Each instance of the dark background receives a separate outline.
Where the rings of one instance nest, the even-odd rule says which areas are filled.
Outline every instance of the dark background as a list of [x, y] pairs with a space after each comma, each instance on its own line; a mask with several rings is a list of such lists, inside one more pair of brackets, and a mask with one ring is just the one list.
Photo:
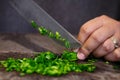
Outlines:
[[[44, 9], [55, 19], [69, 31], [74, 34], [77, 34], [81, 25], [82, 25], [87, 21], [91, 19], [104, 14], [105, 15], [107, 15], [117, 20], [120, 20], [120, 0], [34, 0]], [[32, 28], [30, 24], [29, 24], [13, 9], [9, 3], [9, 0], [0, 0], [0, 32], [4, 32], [27, 33], [38, 32]]]

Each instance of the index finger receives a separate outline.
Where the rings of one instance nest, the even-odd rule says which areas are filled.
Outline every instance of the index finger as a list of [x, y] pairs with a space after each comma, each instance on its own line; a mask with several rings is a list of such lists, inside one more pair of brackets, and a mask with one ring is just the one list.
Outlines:
[[82, 43], [84, 43], [90, 35], [91, 33], [92, 35], [92, 31], [93, 32], [102, 26], [103, 25], [102, 21], [103, 22], [101, 18], [99, 17], [97, 17], [85, 23], [81, 28], [78, 35], [78, 40]]

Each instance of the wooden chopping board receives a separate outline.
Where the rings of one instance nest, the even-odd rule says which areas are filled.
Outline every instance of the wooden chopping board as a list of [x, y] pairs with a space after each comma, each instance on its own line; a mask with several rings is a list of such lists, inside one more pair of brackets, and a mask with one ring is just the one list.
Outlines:
[[[34, 52], [38, 52], [43, 51], [50, 50], [57, 54], [61, 53], [65, 48], [57, 44], [52, 40], [46, 37], [44, 37], [38, 34], [25, 34], [7, 33], [1, 33], [0, 36], [0, 59], [4, 59], [8, 57], [14, 57], [18, 58], [27, 57], [32, 57]], [[96, 71], [92, 73], [85, 72], [81, 73], [70, 73], [67, 75], [62, 76], [58, 77], [56, 77], [42, 76], [37, 74], [27, 75], [23, 77], [20, 77], [18, 73], [14, 72], [7, 72], [3, 70], [0, 70], [0, 80], [120, 80], [120, 72], [119, 70], [117, 71], [112, 68], [112, 65], [106, 64], [105, 63], [100, 61], [96, 63], [97, 67]]]

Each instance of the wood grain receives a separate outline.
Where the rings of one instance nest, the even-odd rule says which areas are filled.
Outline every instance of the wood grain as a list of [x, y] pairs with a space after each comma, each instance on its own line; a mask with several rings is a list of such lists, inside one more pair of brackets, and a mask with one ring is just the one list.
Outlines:
[[[38, 34], [7, 34], [1, 33], [0, 36], [0, 60], [3, 60], [9, 57], [19, 58], [28, 57], [33, 57], [35, 55], [34, 52], [37, 52], [49, 50], [57, 54], [60, 54], [65, 48], [60, 45], [57, 44], [52, 40], [46, 37], [44, 37]], [[28, 75], [22, 77], [18, 75], [20, 74], [16, 72], [7, 72], [3, 69], [0, 69], [0, 80], [120, 80], [120, 70], [114, 70], [112, 65], [108, 64], [103, 63], [105, 62], [99, 61], [96, 63], [97, 69], [96, 68], [95, 72], [91, 73], [86, 72], [80, 73], [69, 73], [69, 74], [58, 77], [43, 76], [36, 74]]]

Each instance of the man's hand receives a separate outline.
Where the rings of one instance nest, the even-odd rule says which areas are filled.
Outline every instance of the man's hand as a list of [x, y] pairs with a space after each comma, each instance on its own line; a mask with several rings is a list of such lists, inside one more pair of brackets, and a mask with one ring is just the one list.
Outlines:
[[99, 17], [97, 17], [87, 22], [82, 26], [78, 35], [78, 40], [79, 40], [81, 44], [82, 42], [82, 47], [78, 50], [78, 54], [77, 55], [80, 60], [84, 60], [91, 52], [95, 57], [103, 57], [107, 60], [112, 61], [116, 61], [120, 60], [120, 46], [119, 48], [120, 42], [120, 22], [113, 19], [107, 16], [103, 15]]

